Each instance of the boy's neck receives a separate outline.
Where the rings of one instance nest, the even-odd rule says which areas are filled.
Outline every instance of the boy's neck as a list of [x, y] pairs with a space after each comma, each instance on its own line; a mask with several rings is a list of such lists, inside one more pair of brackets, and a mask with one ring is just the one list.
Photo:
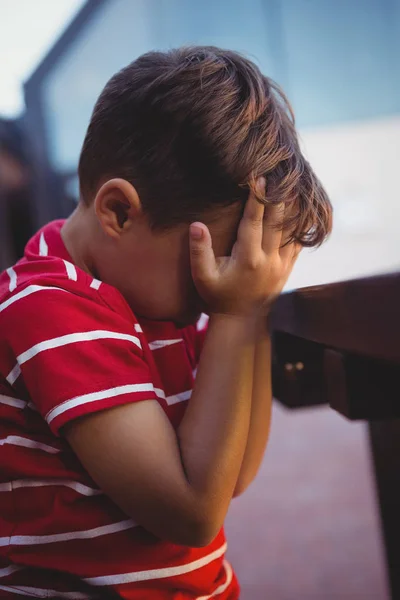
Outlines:
[[88, 209], [80, 203], [64, 224], [61, 230], [61, 236], [64, 244], [74, 264], [92, 276], [96, 278], [96, 270], [93, 263], [90, 247], [93, 235], [92, 228], [91, 216]]

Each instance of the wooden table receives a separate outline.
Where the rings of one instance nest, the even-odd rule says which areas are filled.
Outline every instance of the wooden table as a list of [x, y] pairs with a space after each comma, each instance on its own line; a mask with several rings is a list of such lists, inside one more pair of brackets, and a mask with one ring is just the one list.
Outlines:
[[351, 420], [364, 420], [368, 422], [370, 444], [373, 460], [392, 599], [400, 600], [400, 328], [400, 273], [385, 275], [301, 289], [282, 295], [274, 307], [271, 321], [274, 351], [273, 368], [273, 384], [274, 396], [285, 405], [292, 408], [328, 403], [332, 408]]

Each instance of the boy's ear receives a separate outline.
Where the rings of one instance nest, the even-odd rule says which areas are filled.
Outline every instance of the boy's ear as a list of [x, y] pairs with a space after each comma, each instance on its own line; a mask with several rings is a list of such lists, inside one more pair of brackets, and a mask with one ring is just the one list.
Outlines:
[[105, 182], [98, 191], [94, 200], [94, 209], [101, 226], [105, 233], [113, 237], [118, 237], [130, 229], [133, 222], [143, 215], [142, 207], [139, 196], [134, 186], [127, 181], [121, 178], [115, 178]]

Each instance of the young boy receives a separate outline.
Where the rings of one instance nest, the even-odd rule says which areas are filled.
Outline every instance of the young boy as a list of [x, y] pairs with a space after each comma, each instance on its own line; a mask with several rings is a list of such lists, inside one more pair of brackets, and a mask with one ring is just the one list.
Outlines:
[[[225, 557], [226, 544], [222, 527], [231, 499], [247, 487], [257, 472], [268, 437], [271, 406], [270, 353], [266, 319], [271, 301], [280, 293], [301, 246], [319, 245], [330, 230], [331, 210], [328, 198], [299, 149], [291, 112], [282, 93], [252, 63], [233, 52], [207, 47], [146, 54], [112, 77], [95, 106], [79, 162], [81, 201], [69, 220], [49, 223], [28, 243], [24, 258], [0, 276], [0, 469], [0, 597], [168, 599], [239, 598], [238, 583]], [[210, 315], [207, 335], [198, 318], [202, 310]]]

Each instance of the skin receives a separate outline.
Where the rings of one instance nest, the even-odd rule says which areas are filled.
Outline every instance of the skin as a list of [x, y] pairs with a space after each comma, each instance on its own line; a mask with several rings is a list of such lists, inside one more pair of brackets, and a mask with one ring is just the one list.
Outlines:
[[266, 215], [263, 205], [250, 195], [242, 216], [242, 206], [232, 206], [204, 216], [204, 222], [178, 226], [160, 234], [151, 230], [135, 189], [126, 180], [114, 179], [102, 184], [91, 206], [79, 206], [62, 229], [63, 240], [75, 263], [83, 269], [120, 290], [136, 314], [153, 319], [168, 319], [183, 325], [191, 320], [205, 307], [210, 315], [209, 327], [199, 365], [193, 393], [178, 431], [174, 431], [159, 404], [152, 400], [120, 406], [79, 419], [66, 426], [64, 433], [85, 468], [101, 488], [133, 519], [158, 537], [189, 546], [204, 546], [213, 539], [222, 525], [232, 497], [243, 491], [254, 477], [259, 467], [268, 437], [271, 407], [270, 347], [265, 323], [270, 304], [280, 292], [293, 266], [299, 249], [290, 244], [285, 246], [286, 234], [275, 227], [282, 217], [282, 206], [271, 207]]
[[[206, 306], [197, 292], [191, 276], [189, 244], [189, 227], [185, 223], [167, 231], [155, 232], [150, 229], [147, 218], [144, 214], [139, 197], [134, 187], [123, 179], [113, 179], [105, 183], [99, 190], [93, 203], [88, 207], [81, 203], [63, 227], [62, 237], [75, 263], [89, 273], [117, 288], [123, 295], [137, 316], [158, 320], [171, 320], [182, 325], [193, 322]], [[203, 216], [213, 236], [217, 256], [229, 255], [235, 240], [235, 235], [243, 209], [239, 204]]]

